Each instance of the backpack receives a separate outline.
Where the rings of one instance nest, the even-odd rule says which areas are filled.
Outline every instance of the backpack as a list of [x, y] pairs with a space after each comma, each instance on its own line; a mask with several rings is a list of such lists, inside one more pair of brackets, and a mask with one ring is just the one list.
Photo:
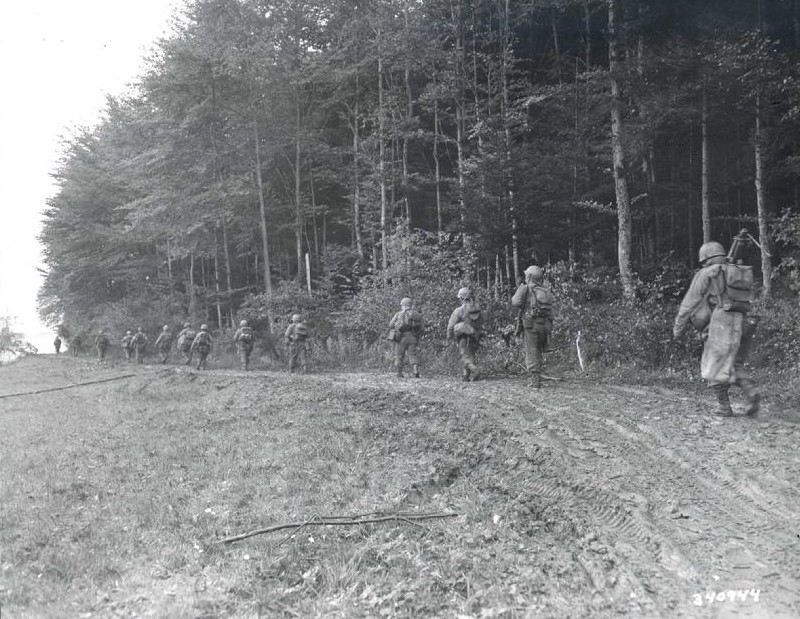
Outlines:
[[454, 333], [457, 337], [478, 336], [481, 330], [482, 311], [474, 302], [468, 302], [464, 307], [462, 315], [462, 321], [456, 324], [453, 329]]
[[210, 336], [206, 331], [202, 331], [196, 336], [195, 340], [196, 344], [196, 348], [201, 349], [210, 349]]
[[308, 335], [308, 330], [307, 326], [303, 323], [294, 323], [293, 335], [295, 339], [300, 340], [304, 340]]
[[412, 309], [408, 309], [401, 311], [399, 330], [403, 332], [412, 331], [416, 332], [421, 328], [422, 324], [421, 316]]
[[542, 318], [551, 319], [553, 314], [552, 310], [553, 304], [553, 296], [551, 292], [545, 288], [537, 286], [528, 286], [528, 308], [527, 313], [534, 318]]
[[242, 332], [239, 336], [239, 340], [245, 344], [251, 344], [254, 338], [252, 330], [250, 327], [244, 327]]
[[729, 312], [748, 313], [750, 309], [754, 288], [753, 267], [728, 263], [724, 263], [721, 268], [724, 290], [722, 296], [722, 309]]

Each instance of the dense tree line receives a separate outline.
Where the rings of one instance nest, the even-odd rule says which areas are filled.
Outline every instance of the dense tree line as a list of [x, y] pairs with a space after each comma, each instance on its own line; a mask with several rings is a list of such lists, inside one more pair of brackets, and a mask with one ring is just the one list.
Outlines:
[[800, 0], [206, 0], [196, 0], [177, 18], [173, 34], [159, 43], [133, 95], [109, 99], [103, 121], [67, 141], [42, 231], [47, 271], [40, 295], [41, 314], [53, 324], [65, 318], [77, 328], [120, 326], [132, 317], [155, 324], [167, 317], [192, 316], [230, 327], [245, 299], [256, 293], [269, 300], [275, 286], [287, 281], [343, 297], [355, 295], [363, 277], [391, 286], [397, 234], [422, 229], [442, 251], [460, 255], [466, 272], [459, 275], [505, 297], [527, 264], [562, 262], [615, 266], [624, 296], [634, 298], [640, 281], [666, 260], [692, 265], [702, 240], [728, 241], [742, 225], [762, 242], [763, 293], [768, 296], [779, 256], [770, 242], [772, 218], [786, 208], [800, 212], [798, 108], [795, 63], [800, 45]]

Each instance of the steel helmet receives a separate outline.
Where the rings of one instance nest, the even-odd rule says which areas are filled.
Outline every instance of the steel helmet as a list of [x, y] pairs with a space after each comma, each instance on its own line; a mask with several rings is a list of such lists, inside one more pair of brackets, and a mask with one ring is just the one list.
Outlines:
[[184, 323], [183, 327], [186, 328], [190, 328], [190, 326], [191, 326], [189, 322], [185, 322], [187, 323]]
[[200, 328], [203, 332], [204, 331], [208, 330], [208, 326], [206, 324], [202, 324]]
[[400, 303], [401, 307], [405, 308], [409, 308], [412, 307], [413, 303], [412, 299], [407, 297], [406, 297], [402, 299]]
[[543, 279], [544, 271], [538, 266], [532, 265], [527, 268], [524, 272], [525, 276], [529, 279], [534, 282], [541, 282]]
[[240, 327], [244, 327], [248, 326], [248, 324], [247, 320], [241, 320], [240, 323]]
[[703, 244], [700, 248], [698, 254], [698, 259], [701, 264], [714, 257], [725, 256], [726, 254], [724, 247], [718, 242], [714, 241], [710, 241]]
[[167, 331], [169, 330], [169, 326], [168, 325], [164, 325], [163, 330], [163, 331]]
[[131, 330], [127, 330], [126, 333], [126, 335], [131, 335], [132, 333], [132, 331]]
[[293, 314], [291, 320], [293, 322], [300, 322], [302, 318], [300, 314]]
[[458, 298], [462, 300], [471, 298], [472, 297], [472, 293], [470, 289], [466, 287], [462, 287], [458, 292], [457, 294]]

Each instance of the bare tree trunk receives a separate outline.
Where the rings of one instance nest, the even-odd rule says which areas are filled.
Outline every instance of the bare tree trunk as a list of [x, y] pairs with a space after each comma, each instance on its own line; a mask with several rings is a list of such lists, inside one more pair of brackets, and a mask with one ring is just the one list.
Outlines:
[[625, 157], [623, 136], [622, 105], [619, 82], [620, 60], [620, 34], [617, 19], [622, 16], [622, 0], [609, 0], [608, 9], [608, 33], [609, 69], [611, 85], [611, 137], [613, 157], [613, 172], [617, 205], [618, 223], [618, 261], [624, 297], [630, 301], [635, 297], [635, 290], [631, 265], [632, 233], [632, 217], [625, 163]]
[[509, 25], [509, 0], [505, 0], [503, 27], [502, 85], [502, 113], [504, 125], [506, 172], [506, 192], [511, 223], [512, 255], [515, 281], [519, 276], [520, 272], [519, 255], [518, 230], [514, 190], [513, 166], [511, 148], [511, 134], [509, 112], [508, 75], [509, 53], [511, 43]]
[[441, 189], [441, 176], [439, 154], [439, 115], [438, 92], [434, 99], [434, 132], [433, 153], [435, 168], [435, 184], [436, 206], [437, 228], [437, 237], [441, 243], [443, 240], [443, 223], [442, 212]]
[[[385, 168], [385, 117], [383, 87], [383, 62], [380, 56], [378, 58], [378, 97], [379, 133], [378, 137], [379, 145], [379, 175], [381, 208], [380, 212], [381, 260], [384, 283], [388, 283], [388, 222]], [[381, 36], [380, 30], [378, 36], [379, 40]]]
[[213, 262], [214, 266], [215, 301], [217, 313], [217, 323], [219, 328], [223, 329], [222, 308], [220, 299], [221, 293], [219, 261], [219, 254], [217, 228], [215, 228], [213, 232], [214, 240], [214, 258]]
[[407, 0], [403, 6], [404, 26], [406, 37], [406, 49], [404, 65], [404, 80], [406, 99], [406, 116], [404, 126], [402, 145], [402, 183], [404, 206], [406, 221], [409, 230], [412, 228], [410, 207], [408, 153], [409, 140], [408, 136], [410, 131], [413, 114], [413, 102], [410, 81], [410, 62], [409, 58], [411, 51], [408, 47], [410, 35], [409, 31], [408, 8], [408, 0]]
[[296, 94], [295, 109], [295, 147], [294, 170], [295, 216], [295, 222], [297, 281], [301, 284], [303, 283], [305, 270], [303, 256], [303, 221], [301, 187], [301, 107], [299, 94]]
[[770, 244], [768, 218], [763, 180], [764, 159], [763, 154], [763, 139], [761, 97], [759, 92], [756, 101], [755, 130], [754, 135], [755, 171], [755, 186], [758, 218], [759, 238], [761, 246], [761, 263], [763, 284], [762, 297], [767, 300], [771, 294], [771, 288], [772, 266], [768, 248]]
[[591, 70], [592, 65], [591, 60], [592, 41], [591, 32], [592, 34], [591, 25], [591, 13], [590, 0], [586, 0], [583, 5], [584, 11], [585, 37], [585, 68], [587, 72]]
[[[272, 298], [272, 288], [270, 272], [270, 265], [267, 222], [265, 200], [262, 176], [261, 165], [260, 142], [256, 117], [254, 115], [253, 122], [256, 179], [259, 202], [260, 221], [262, 241], [262, 248], [264, 259], [264, 287], [268, 298]], [[268, 327], [268, 331], [271, 331], [273, 322], [271, 309], [269, 305], [267, 309]]]
[[232, 292], [232, 274], [228, 236], [227, 231], [227, 227], [223, 223], [222, 227], [223, 253], [225, 261], [227, 291], [229, 307], [229, 314], [231, 327], [232, 329], [235, 325]]
[[364, 260], [364, 250], [361, 226], [360, 189], [359, 160], [359, 121], [359, 83], [358, 76], [356, 76], [356, 88], [353, 118], [353, 183], [354, 187], [353, 208], [353, 230], [357, 253], [362, 263]]
[[190, 317], [194, 317], [195, 313], [195, 292], [194, 269], [194, 253], [191, 253], [190, 256], [188, 276], [189, 280], [188, 291], [188, 313]]
[[701, 204], [702, 220], [703, 242], [708, 242], [712, 240], [711, 221], [709, 194], [709, 178], [708, 119], [707, 94], [704, 86], [702, 96], [701, 121]]
[[458, 197], [459, 209], [465, 248], [470, 244], [467, 228], [466, 204], [464, 195], [465, 191], [465, 155], [464, 151], [465, 125], [464, 78], [464, 46], [463, 5], [462, 0], [458, 0], [456, 19], [457, 23], [456, 44], [456, 71], [457, 91], [455, 104], [456, 108], [456, 135], [457, 157], [458, 189]]

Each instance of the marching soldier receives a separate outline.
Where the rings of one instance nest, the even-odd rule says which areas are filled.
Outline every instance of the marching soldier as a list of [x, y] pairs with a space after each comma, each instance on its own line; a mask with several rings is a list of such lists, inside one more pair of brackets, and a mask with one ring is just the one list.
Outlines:
[[162, 330], [155, 342], [155, 346], [159, 349], [161, 356], [161, 363], [166, 364], [169, 356], [173, 339], [173, 334], [168, 325], [164, 325]]
[[302, 318], [300, 314], [294, 314], [284, 336], [284, 340], [289, 352], [289, 369], [290, 373], [294, 373], [299, 366], [303, 374], [307, 372], [307, 358], [306, 342], [308, 335], [308, 329], [305, 323], [302, 322]]
[[538, 390], [541, 386], [541, 375], [543, 367], [543, 354], [547, 346], [552, 329], [553, 317], [553, 297], [551, 292], [542, 285], [544, 273], [539, 266], [530, 266], [525, 271], [525, 282], [520, 285], [512, 298], [511, 304], [520, 311], [522, 319], [526, 368], [530, 376], [530, 385]]
[[136, 334], [134, 334], [131, 343], [131, 347], [133, 350], [135, 360], [137, 364], [143, 363], [143, 359], [148, 341], [147, 337], [143, 332], [141, 327], [139, 327]]
[[197, 334], [197, 333], [192, 327], [190, 323], [186, 322], [178, 336], [177, 345], [178, 348], [184, 356], [184, 361], [186, 365], [191, 365], [192, 361], [193, 353], [192, 345]]
[[128, 330], [124, 336], [121, 341], [121, 346], [124, 352], [126, 361], [129, 362], [131, 361], [132, 353], [132, 344], [133, 336], [132, 331]]
[[56, 336], [53, 342], [54, 347], [56, 355], [60, 354], [60, 351], [62, 343], [60, 336], [56, 335]]
[[208, 332], [208, 326], [203, 324], [194, 339], [191, 345], [191, 352], [197, 351], [198, 355], [198, 363], [196, 367], [197, 370], [206, 369], [207, 365], [207, 359], [211, 351], [213, 339]]
[[105, 358], [108, 346], [109, 346], [109, 340], [107, 336], [101, 328], [95, 337], [94, 343], [99, 359], [102, 360]]
[[236, 346], [241, 366], [244, 371], [248, 370], [250, 357], [254, 346], [254, 336], [252, 328], [248, 324], [247, 320], [241, 320], [240, 325], [234, 335], [233, 339]]
[[421, 315], [413, 309], [413, 300], [407, 297], [401, 300], [400, 305], [401, 309], [390, 320], [389, 327], [391, 338], [395, 343], [395, 365], [398, 377], [403, 377], [403, 368], [406, 354], [411, 365], [414, 378], [419, 378], [418, 342], [423, 330], [423, 321]]
[[722, 417], [733, 416], [729, 395], [730, 385], [735, 384], [742, 388], [747, 402], [745, 413], [749, 416], [756, 416], [759, 410], [761, 397], [744, 368], [757, 322], [755, 318], [748, 315], [752, 294], [752, 274], [750, 268], [727, 262], [724, 248], [719, 242], [706, 242], [699, 249], [699, 260], [702, 267], [695, 276], [681, 304], [673, 326], [673, 335], [676, 339], [683, 334], [690, 321], [707, 333], [701, 360], [701, 377], [706, 380], [717, 396], [718, 406], [714, 413]]
[[472, 292], [469, 288], [464, 287], [459, 290], [457, 295], [462, 304], [453, 311], [447, 325], [447, 341], [455, 338], [463, 368], [463, 381], [475, 381], [480, 379], [480, 372], [476, 363], [476, 355], [483, 332], [484, 315], [481, 309], [474, 300]]

